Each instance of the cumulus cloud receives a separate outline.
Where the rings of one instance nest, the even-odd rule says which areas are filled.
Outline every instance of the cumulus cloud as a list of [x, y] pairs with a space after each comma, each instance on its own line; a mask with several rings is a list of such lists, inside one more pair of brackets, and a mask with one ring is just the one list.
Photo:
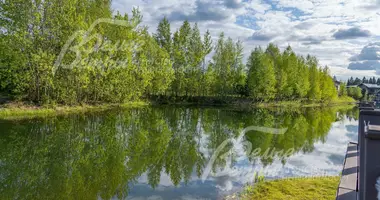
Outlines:
[[168, 15], [169, 20], [174, 21], [180, 21], [187, 20], [195, 22], [208, 21], [215, 21], [219, 22], [230, 18], [237, 14], [243, 14], [239, 12], [245, 3], [240, 0], [225, 0], [221, 1], [201, 0], [196, 0], [193, 7], [189, 9], [184, 9], [178, 6], [176, 9], [172, 8]]
[[260, 31], [256, 31], [253, 35], [248, 38], [248, 40], [265, 41], [270, 41], [276, 37], [276, 35], [272, 33]]
[[303, 43], [301, 44], [308, 45], [320, 44], [325, 40], [327, 39], [325, 37], [315, 36], [307, 36], [303, 38], [298, 39], [300, 40], [298, 41], [303, 41]]
[[236, 8], [241, 8], [243, 5], [241, 0], [224, 0], [224, 4], [227, 8], [238, 9]]
[[300, 23], [295, 26], [294, 27], [294, 28], [302, 30], [307, 30], [315, 26], [315, 23], [313, 22], [302, 22]]
[[260, 0], [251, 0], [250, 2], [246, 2], [245, 7], [246, 9], [250, 9], [255, 11], [255, 12], [263, 14], [264, 13], [272, 8], [272, 6]]
[[231, 13], [227, 12], [227, 9], [216, 2], [209, 2], [205, 1], [197, 0], [195, 4], [195, 10], [191, 12], [188, 12], [184, 10], [175, 10], [168, 15], [169, 20], [174, 21], [181, 21], [185, 20], [194, 21], [222, 21], [230, 17]]
[[378, 61], [373, 60], [369, 60], [367, 61], [363, 61], [353, 62], [349, 64], [348, 69], [355, 70], [378, 70], [376, 69], [380, 68], [380, 62]]
[[371, 34], [368, 30], [364, 30], [357, 27], [352, 27], [354, 28], [345, 29], [341, 29], [334, 33], [333, 36], [334, 38], [339, 40], [346, 39], [351, 39], [361, 37], [370, 37], [371, 35]]
[[250, 50], [258, 45], [265, 46], [270, 42], [274, 42], [283, 50], [288, 44], [299, 54], [303, 55], [310, 54], [317, 56], [321, 65], [328, 65], [333, 75], [340, 76], [371, 76], [375, 75], [375, 70], [351, 70], [362, 68], [373, 69], [377, 66], [375, 62], [366, 62], [372, 59], [378, 59], [375, 54], [364, 53], [355, 57], [351, 57], [375, 38], [380, 38], [380, 28], [378, 24], [380, 20], [380, 0], [341, 0], [337, 1], [325, 0], [275, 0], [271, 1], [263, 0], [168, 0], [164, 1], [142, 0], [114, 0], [112, 6], [113, 10], [130, 14], [133, 7], [139, 7], [144, 17], [142, 25], [148, 26], [150, 32], [155, 32], [158, 23], [165, 15], [171, 22], [171, 27], [173, 32], [181, 26], [183, 20], [188, 20], [192, 22], [197, 22], [202, 35], [208, 28], [212, 35], [213, 41], [217, 40], [219, 33], [223, 31], [225, 35], [235, 40], [244, 40], [244, 52], [248, 55]]
[[380, 0], [369, 0], [371, 1], [367, 2], [368, 3], [364, 5], [361, 7], [367, 10], [376, 10], [380, 9]]
[[358, 55], [356, 55], [350, 58], [351, 63], [349, 64], [348, 69], [357, 70], [376, 70], [377, 75], [378, 74], [380, 73], [380, 42], [376, 42], [378, 43], [371, 43], [365, 46]]
[[320, 44], [324, 41], [328, 40], [327, 37], [323, 36], [307, 34], [303, 34], [305, 33], [295, 31], [295, 32], [291, 34], [287, 37], [286, 36], [285, 41], [292, 42], [300, 42], [302, 45], [307, 46], [312, 45], [316, 45]]
[[360, 54], [354, 56], [350, 58], [350, 61], [356, 61], [373, 60], [380, 60], [380, 42], [375, 42], [377, 43], [371, 43], [367, 45], [361, 50]]

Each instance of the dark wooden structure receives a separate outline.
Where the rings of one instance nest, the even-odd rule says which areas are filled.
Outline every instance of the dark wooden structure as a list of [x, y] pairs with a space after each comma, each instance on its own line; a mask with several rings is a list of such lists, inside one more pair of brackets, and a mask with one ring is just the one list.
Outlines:
[[[358, 140], [358, 144], [354, 143], [350, 143], [348, 146], [343, 168], [341, 180], [337, 192], [337, 200], [376, 200], [380, 194], [380, 168], [380, 110], [374, 109], [362, 109], [360, 112], [359, 121]], [[379, 189], [375, 188], [379, 186]]]

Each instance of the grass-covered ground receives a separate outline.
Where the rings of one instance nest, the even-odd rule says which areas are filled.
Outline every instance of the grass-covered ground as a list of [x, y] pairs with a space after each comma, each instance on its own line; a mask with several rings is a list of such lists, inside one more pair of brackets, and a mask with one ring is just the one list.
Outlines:
[[295, 178], [278, 180], [266, 181], [261, 182], [257, 183], [253, 186], [247, 186], [241, 194], [231, 195], [225, 199], [258, 200], [330, 200], [334, 200], [336, 197], [336, 193], [339, 182], [339, 177], [314, 177], [312, 178]]
[[0, 104], [0, 119], [9, 118], [23, 118], [56, 115], [74, 113], [81, 113], [91, 111], [105, 110], [117, 107], [137, 107], [145, 105], [154, 104], [181, 105], [196, 105], [219, 106], [229, 106], [236, 107], [253, 108], [257, 107], [262, 108], [276, 108], [274, 107], [289, 108], [314, 107], [320, 107], [337, 106], [354, 104], [355, 100], [349, 97], [339, 98], [327, 103], [303, 101], [298, 100], [290, 101], [282, 101], [261, 103], [253, 102], [249, 99], [233, 98], [221, 99], [214, 97], [189, 97], [186, 99], [161, 99], [157, 98], [150, 101], [141, 101], [122, 104], [113, 104], [83, 105], [68, 106], [58, 105], [36, 106], [36, 105], [17, 102], [9, 102], [4, 104]]
[[254, 104], [254, 106], [262, 108], [271, 107], [320, 107], [333, 106], [347, 104], [355, 104], [356, 102], [357, 101], [350, 97], [345, 96], [347, 97], [340, 97], [335, 99], [328, 102], [323, 102], [303, 101], [299, 100], [287, 101], [267, 102], [262, 103], [258, 103]]
[[132, 103], [118, 104], [110, 104], [88, 105], [64, 106], [40, 106], [30, 105], [22, 103], [10, 103], [0, 106], [0, 119], [10, 119], [25, 118], [45, 116], [60, 115], [64, 114], [77, 113], [81, 113], [93, 111], [99, 111], [111, 109], [116, 108], [130, 108], [144, 106], [150, 104], [146, 102], [130, 102]]

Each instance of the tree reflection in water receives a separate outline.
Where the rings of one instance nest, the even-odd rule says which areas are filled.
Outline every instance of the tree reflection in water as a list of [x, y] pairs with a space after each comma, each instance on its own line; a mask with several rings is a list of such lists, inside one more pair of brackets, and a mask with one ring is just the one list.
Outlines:
[[[247, 126], [259, 126], [279, 128], [288, 128], [284, 135], [276, 135], [252, 131], [246, 134], [245, 139], [253, 146], [244, 150], [252, 165], [260, 161], [266, 167], [279, 158], [284, 165], [287, 159], [274, 157], [266, 158], [264, 150], [271, 149], [284, 152], [293, 148], [295, 153], [301, 152], [305, 153], [313, 151], [315, 142], [324, 142], [332, 123], [347, 116], [351, 119], [357, 119], [358, 109], [305, 109], [294, 111], [274, 111], [263, 109], [244, 111], [231, 109], [164, 107], [153, 107], [118, 111], [111, 111], [81, 115], [63, 116], [48, 118], [8, 121], [4, 120], [0, 121], [0, 193], [3, 199], [93, 199], [125, 198], [131, 186], [145, 173], [148, 178], [149, 185], [154, 188], [160, 184], [161, 173], [166, 173], [174, 185], [190, 182], [193, 171], [200, 177], [213, 151], [226, 139], [238, 137], [240, 131]], [[229, 155], [226, 157], [218, 157], [212, 166], [212, 172], [216, 172], [236, 163], [234, 153], [227, 154], [234, 144], [230, 142], [220, 155]], [[261, 153], [252, 156], [252, 149], [261, 148]]]

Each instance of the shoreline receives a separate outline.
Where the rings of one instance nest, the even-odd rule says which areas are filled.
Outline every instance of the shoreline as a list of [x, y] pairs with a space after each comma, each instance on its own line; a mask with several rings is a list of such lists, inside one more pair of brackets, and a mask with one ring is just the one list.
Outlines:
[[273, 107], [274, 108], [278, 107], [279, 108], [283, 107], [302, 108], [322, 107], [329, 107], [345, 105], [354, 105], [358, 102], [354, 101], [344, 101], [336, 100], [338, 101], [322, 102], [312, 102], [292, 101], [282, 101], [276, 102], [260, 103], [256, 104], [256, 107], [261, 108], [269, 108]]
[[347, 96], [343, 97], [339, 97], [333, 100], [328, 101], [324, 102], [322, 101], [300, 100], [283, 100], [263, 102], [258, 101], [254, 101], [253, 99], [241, 97], [225, 97], [227, 98], [219, 97], [208, 96], [200, 97], [168, 97], [156, 96], [151, 99], [156, 104], [161, 105], [187, 105], [210, 106], [221, 106], [244, 107], [259, 108], [282, 107], [292, 107], [296, 108], [305, 107], [326, 107], [338, 105], [356, 104], [358, 102], [352, 98]]
[[60, 105], [52, 106], [54, 105], [39, 106], [31, 104], [27, 104], [22, 102], [12, 102], [0, 105], [0, 119], [24, 118], [33, 117], [39, 117], [60, 115], [91, 112], [94, 111], [102, 111], [117, 108], [135, 108], [144, 106], [155, 105], [191, 106], [203, 106], [226, 107], [249, 108], [310, 108], [314, 107], [318, 108], [339, 106], [354, 105], [356, 102], [351, 99], [338, 99], [330, 102], [315, 102], [295, 100], [296, 101], [287, 101], [267, 102], [263, 103], [259, 102], [253, 102], [245, 100], [240, 100], [223, 102], [203, 101], [138, 101], [120, 104], [90, 104], [76, 105], [72, 106], [66, 105]]
[[48, 106], [39, 106], [27, 104], [19, 103], [10, 103], [0, 106], [0, 119], [12, 119], [40, 117], [44, 117], [70, 114], [103, 111], [118, 108], [134, 108], [151, 105], [149, 104], [151, 103], [142, 101], [133, 102], [120, 104], [99, 104], [89, 105], [89, 104], [69, 106], [68, 105]]

